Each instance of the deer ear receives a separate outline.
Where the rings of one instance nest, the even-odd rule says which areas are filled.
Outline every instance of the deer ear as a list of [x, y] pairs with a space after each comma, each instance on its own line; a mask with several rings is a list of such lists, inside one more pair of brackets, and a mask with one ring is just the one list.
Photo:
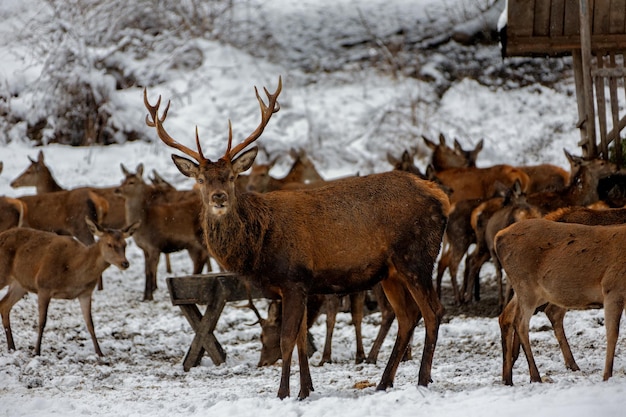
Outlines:
[[249, 150], [245, 152], [235, 159], [232, 163], [233, 169], [237, 175], [238, 174], [244, 172], [249, 169], [252, 165], [257, 155], [258, 151], [258, 147], [254, 147]]
[[174, 163], [181, 173], [186, 176], [195, 178], [197, 175], [199, 166], [190, 160], [176, 155], [171, 155], [172, 159]]
[[132, 236], [132, 235], [139, 227], [141, 223], [141, 221], [138, 221], [128, 226], [122, 230], [122, 232], [125, 238]]
[[95, 222], [92, 221], [89, 217], [85, 216], [85, 221], [91, 233], [96, 236], [101, 236], [103, 232], [103, 230], [101, 226]]

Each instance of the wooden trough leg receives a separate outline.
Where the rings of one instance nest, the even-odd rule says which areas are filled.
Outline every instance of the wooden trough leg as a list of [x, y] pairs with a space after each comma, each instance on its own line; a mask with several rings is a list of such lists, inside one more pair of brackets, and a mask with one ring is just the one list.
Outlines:
[[205, 351], [208, 353], [215, 365], [219, 365], [225, 362], [226, 358], [226, 353], [218, 341], [213, 333], [226, 302], [224, 297], [216, 297], [216, 303], [207, 305], [206, 313], [203, 316], [195, 304], [187, 304], [179, 306], [195, 332], [195, 336], [183, 362], [183, 367], [185, 371], [189, 371], [193, 367], [199, 365]]

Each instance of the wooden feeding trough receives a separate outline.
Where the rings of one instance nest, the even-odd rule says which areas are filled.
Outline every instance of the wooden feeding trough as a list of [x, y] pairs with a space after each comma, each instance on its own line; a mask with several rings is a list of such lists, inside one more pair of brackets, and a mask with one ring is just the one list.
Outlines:
[[584, 156], [610, 159], [609, 151], [611, 143], [615, 162], [622, 166], [622, 139], [620, 133], [626, 126], [626, 117], [622, 116], [626, 102], [624, 55], [626, 51], [626, 0], [508, 0], [507, 24], [503, 37], [503, 52], [505, 56], [558, 56], [571, 55], [573, 59], [579, 118], [578, 128], [581, 134], [580, 144]]
[[[226, 358], [226, 353], [214, 335], [214, 331], [220, 316], [227, 302], [245, 300], [252, 298], [262, 298], [262, 294], [255, 286], [251, 285], [244, 279], [232, 273], [212, 273], [177, 277], [170, 277], [166, 280], [172, 304], [179, 307], [195, 333], [194, 338], [183, 361], [183, 367], [186, 372], [199, 364], [205, 352], [209, 355], [213, 362], [218, 365], [224, 362]], [[204, 315], [200, 310], [199, 305], [206, 306]]]

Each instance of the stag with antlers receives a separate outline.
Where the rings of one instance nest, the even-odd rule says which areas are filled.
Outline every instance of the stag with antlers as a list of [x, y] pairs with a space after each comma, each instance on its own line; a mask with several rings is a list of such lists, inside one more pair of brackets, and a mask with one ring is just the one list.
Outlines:
[[146, 124], [157, 129], [160, 140], [196, 161], [172, 154], [173, 162], [184, 175], [195, 178], [199, 186], [203, 202], [202, 219], [207, 246], [211, 253], [224, 268], [253, 281], [265, 290], [281, 296], [283, 304], [281, 337], [282, 373], [278, 396], [284, 398], [290, 395], [289, 381], [292, 353], [297, 344], [300, 379], [299, 399], [307, 397], [313, 389], [306, 351], [306, 301], [309, 294], [346, 294], [367, 289], [380, 281], [398, 319], [397, 339], [377, 390], [384, 390], [392, 386], [395, 374], [421, 313], [425, 322], [425, 340], [418, 382], [425, 387], [430, 381], [432, 362], [443, 310], [432, 283], [433, 265], [439, 252], [449, 210], [448, 198], [435, 184], [405, 172], [395, 171], [339, 180], [319, 189], [272, 192], [263, 194], [239, 192], [235, 186], [237, 176], [249, 168], [257, 155], [258, 148], [245, 149], [260, 137], [271, 117], [280, 108], [277, 98], [282, 88], [281, 78], [274, 94], [265, 89], [268, 105], [254, 88], [261, 112], [261, 123], [243, 142], [232, 148], [232, 127], [229, 121], [229, 135], [226, 153], [218, 161], [211, 161], [203, 155], [196, 130], [196, 152], [174, 140], [163, 127], [168, 108], [159, 116], [160, 97], [154, 106], [150, 104], [144, 89], [145, 104], [149, 112]]

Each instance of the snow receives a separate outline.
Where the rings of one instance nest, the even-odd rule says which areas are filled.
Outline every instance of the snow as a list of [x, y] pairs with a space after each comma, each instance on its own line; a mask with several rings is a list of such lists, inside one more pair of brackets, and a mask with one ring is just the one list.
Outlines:
[[[427, 388], [416, 386], [424, 329], [419, 325], [412, 344], [414, 359], [400, 364], [393, 388], [381, 393], [375, 390], [391, 350], [395, 327], [387, 338], [376, 365], [354, 365], [354, 337], [348, 313], [340, 313], [333, 340], [333, 363], [311, 369], [315, 390], [307, 400], [298, 401], [297, 361], [292, 368], [290, 399], [276, 399], [281, 367], [256, 368], [260, 351], [259, 330], [252, 312], [229, 302], [217, 325], [216, 335], [227, 353], [226, 363], [216, 367], [207, 356], [187, 373], [181, 365], [194, 334], [179, 309], [171, 304], [164, 278], [191, 273], [191, 263], [186, 253], [172, 255], [173, 273], [167, 274], [164, 261], [159, 264], [158, 288], [153, 302], [143, 302], [143, 256], [130, 238], [127, 254], [132, 266], [124, 272], [111, 267], [104, 272], [104, 290], [94, 292], [93, 309], [96, 333], [106, 357], [96, 357], [76, 301], [52, 300], [40, 357], [33, 356], [37, 324], [37, 299], [32, 293], [12, 309], [12, 326], [18, 350], [9, 353], [0, 340], [0, 415], [17, 416], [149, 415], [154, 417], [187, 416], [413, 416], [417, 415], [458, 416], [622, 416], [625, 390], [624, 338], [619, 339], [613, 378], [602, 382], [606, 342], [602, 310], [568, 312], [564, 325], [581, 372], [567, 371], [548, 321], [541, 313], [531, 320], [531, 341], [545, 384], [530, 384], [526, 362], [522, 355], [514, 368], [514, 387], [502, 386], [499, 326], [496, 315], [478, 316], [466, 312], [448, 313], [440, 331], [432, 371], [433, 381]], [[279, 74], [284, 83], [280, 109], [259, 141], [271, 153], [303, 146], [326, 178], [389, 170], [385, 155], [418, 145], [421, 133], [434, 137], [441, 132], [470, 148], [483, 138], [486, 144], [477, 161], [481, 167], [498, 163], [527, 164], [549, 162], [569, 169], [563, 149], [579, 155], [576, 107], [572, 74], [553, 84], [507, 81], [489, 86], [466, 77], [452, 81], [440, 97], [435, 87], [450, 78], [440, 64], [447, 58], [433, 53], [419, 65], [435, 76], [434, 84], [398, 73], [393, 76], [323, 54], [323, 48], [364, 37], [364, 17], [371, 32], [382, 35], [404, 26], [437, 36], [436, 28], [474, 3], [464, 0], [277, 1], [252, 3], [244, 12], [257, 14], [272, 28], [277, 51], [287, 59], [271, 62], [236, 47], [209, 40], [193, 40], [204, 56], [201, 67], [191, 70], [162, 69], [161, 84], [147, 88], [152, 102], [160, 95], [173, 101], [166, 125], [172, 136], [191, 147], [196, 124], [207, 156], [214, 159], [224, 153], [228, 119], [232, 119], [235, 139], [241, 139], [258, 124], [258, 108], [252, 86], [275, 88]], [[120, 163], [133, 170], [140, 162], [184, 190], [194, 185], [177, 171], [170, 159], [171, 150], [158, 141], [137, 141], [102, 147], [77, 148], [52, 144], [36, 149], [14, 129], [11, 141], [1, 148], [0, 195], [16, 196], [34, 193], [34, 189], [12, 189], [9, 184], [43, 148], [47, 164], [64, 187], [117, 185], [122, 179]], [[17, 93], [37, 77], [39, 68], [17, 58], [26, 46], [3, 44], [0, 49], [3, 65], [0, 76], [6, 88]], [[142, 130], [154, 140], [154, 133], [145, 127], [142, 88], [131, 88], [113, 93], [114, 123]], [[23, 23], [46, 8], [37, 0], [23, 2], [3, 0], [0, 15], [0, 33], [6, 37], [17, 15]], [[366, 350], [371, 346], [380, 322], [379, 313], [365, 318], [363, 333]], [[484, 303], [494, 296], [493, 269], [483, 267]], [[312, 74], [297, 68], [300, 63], [333, 66], [336, 70]], [[477, 61], [499, 54], [495, 45], [473, 48]], [[323, 315], [311, 330], [321, 348], [325, 329]], [[494, 62], [483, 71], [501, 71], [518, 60]], [[30, 107], [29, 98], [16, 95], [11, 102], [17, 109]], [[285, 157], [272, 172], [280, 177], [291, 161]], [[165, 57], [152, 50], [145, 65], [153, 65]], [[429, 154], [423, 149], [417, 164], [424, 168]], [[261, 313], [266, 312], [264, 300], [256, 300]], [[310, 361], [316, 365], [322, 354], [317, 351]], [[444, 303], [450, 308], [450, 293], [444, 293]], [[358, 382], [366, 382], [364, 389], [355, 388]], [[158, 72], [158, 66], [144, 69]]]

